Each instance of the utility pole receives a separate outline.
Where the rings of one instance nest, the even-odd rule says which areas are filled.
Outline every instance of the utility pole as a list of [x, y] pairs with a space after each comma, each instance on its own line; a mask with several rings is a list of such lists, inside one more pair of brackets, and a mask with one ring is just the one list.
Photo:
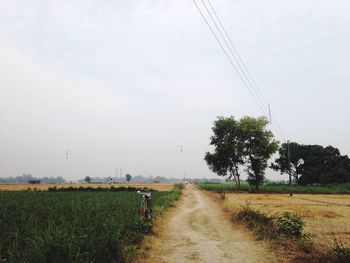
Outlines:
[[270, 105], [268, 105], [269, 121], [271, 125], [272, 124], [272, 120], [271, 113]]
[[290, 154], [290, 149], [289, 144], [290, 146], [290, 142], [288, 139], [287, 143], [288, 159], [288, 164], [289, 180], [289, 192], [290, 196], [293, 196], [292, 189], [292, 185], [291, 187], [292, 182], [291, 173], [291, 169]]

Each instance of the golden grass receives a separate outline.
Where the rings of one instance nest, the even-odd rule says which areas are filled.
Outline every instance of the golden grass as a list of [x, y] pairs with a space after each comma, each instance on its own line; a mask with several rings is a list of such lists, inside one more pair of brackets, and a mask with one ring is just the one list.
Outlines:
[[[99, 187], [108, 188], [111, 186], [106, 183], [99, 184], [89, 183], [91, 184], [83, 183], [79, 183], [73, 184], [74, 183], [70, 184], [0, 184], [0, 191], [13, 191], [34, 190], [34, 188], [37, 190], [46, 190], [50, 187], [64, 188], [73, 187], [92, 187], [96, 188]], [[173, 188], [174, 184], [166, 183], [113, 183], [112, 186], [117, 187], [129, 187], [142, 188], [147, 187], [147, 188], [159, 191], [169, 191]]]
[[333, 245], [333, 240], [332, 233], [347, 246], [350, 246], [350, 195], [322, 195], [298, 194], [291, 197], [285, 194], [260, 194], [238, 193], [227, 194], [223, 204], [225, 209], [232, 212], [240, 210], [240, 206], [249, 203], [252, 208], [258, 209], [268, 214], [273, 214], [288, 211], [300, 214], [306, 222], [305, 231], [313, 235], [316, 244], [320, 246], [324, 246], [328, 247]]

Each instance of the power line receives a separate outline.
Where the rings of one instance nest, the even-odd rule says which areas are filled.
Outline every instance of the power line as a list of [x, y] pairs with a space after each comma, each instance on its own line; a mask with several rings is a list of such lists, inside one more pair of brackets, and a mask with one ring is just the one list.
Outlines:
[[234, 44], [226, 30], [224, 26], [214, 8], [210, 0], [207, 0], [210, 6], [210, 7], [218, 21], [223, 31], [231, 45], [237, 56], [248, 76], [248, 79], [250, 79], [253, 85], [256, 89], [257, 91], [260, 95], [263, 101], [267, 106], [268, 104], [268, 103], [264, 96], [261, 92], [253, 78], [251, 74], [243, 60]]
[[[242, 73], [244, 80], [237, 68], [233, 63], [231, 58], [217, 36], [212, 27], [199, 7], [195, 0], [193, 2], [212, 33], [232, 65], [242, 81], [245, 87], [247, 88], [257, 104], [262, 111], [265, 116], [269, 116], [270, 122], [273, 126], [278, 127], [282, 136], [285, 137], [282, 127], [273, 111], [270, 109], [270, 105], [254, 80], [251, 74], [234, 44], [231, 38], [227, 32], [219, 16], [215, 10], [210, 0], [207, 0], [211, 10], [215, 17], [218, 22], [218, 24], [215, 20], [204, 1], [205, 0], [201, 0], [201, 1], [209, 16], [212, 22], [219, 33], [230, 53], [237, 64]], [[272, 124], [272, 117], [274, 121]], [[218, 25], [219, 22], [220, 28]], [[276, 121], [276, 125], [274, 124]]]
[[[230, 46], [224, 35], [216, 22], [208, 8], [203, 0], [201, 0], [201, 1], [213, 23], [224, 41], [231, 54], [246, 80], [253, 91], [259, 102], [259, 103], [264, 109], [265, 114], [268, 116], [268, 111], [266, 105], [264, 105], [264, 101], [262, 100], [261, 99], [259, 94], [254, 87], [244, 68], [241, 64], [243, 63], [241, 57], [228, 36], [225, 29], [224, 30], [224, 32], [226, 36], [231, 44]], [[220, 24], [222, 28], [224, 28], [222, 24], [215, 11], [209, 1], [208, 2], [210, 5], [212, 10], [214, 10], [214, 13]], [[232, 50], [231, 46], [233, 47], [233, 50]], [[234, 50], [235, 54], [233, 51]], [[235, 53], [237, 54], [236, 56]]]
[[195, 153], [202, 152], [210, 147], [209, 145], [203, 145], [196, 145], [164, 146], [158, 148], [154, 146], [148, 149], [144, 147], [140, 147], [139, 149], [135, 148], [124, 149], [119, 151], [91, 151], [87, 152], [77, 151], [68, 151], [59, 153], [51, 154], [47, 152], [37, 153], [13, 154], [15, 153], [0, 153], [0, 161], [30, 160], [33, 159], [63, 159], [67, 160], [68, 158], [71, 160], [76, 159], [80, 159], [87, 158], [85, 159], [96, 158], [114, 158], [118, 157], [122, 158], [142, 156], [159, 156], [157, 155], [165, 156], [188, 155]]
[[245, 87], [246, 87], [264, 115], [266, 115], [264, 108], [262, 107], [255, 96], [254, 91], [253, 93], [242, 76], [236, 66], [233, 62], [231, 58], [228, 54], [226, 50], [221, 43], [210, 24], [207, 20], [206, 18], [197, 4], [195, 0], [193, 0], [193, 2], [195, 5], [197, 9], [206, 23], [214, 37], [220, 46], [224, 53], [228, 59], [230, 63], [235, 70]]
[[[272, 116], [275, 123], [276, 122], [279, 129], [282, 134], [283, 138], [285, 134], [278, 119], [274, 113], [270, 108], [270, 106], [268, 102], [256, 83], [244, 61], [240, 55], [238, 51], [226, 30], [219, 16], [215, 10], [210, 0], [207, 0], [211, 9], [212, 10], [222, 29], [224, 33], [236, 54], [239, 60], [242, 65], [244, 69], [243, 72], [246, 72], [245, 76], [246, 76], [253, 89], [258, 93], [261, 99], [264, 106], [265, 107], [267, 106], [269, 109], [269, 113], [271, 113], [270, 121], [272, 122]], [[203, 1], [204, 0], [200, 0], [204, 3], [205, 8], [206, 6]], [[218, 30], [221, 32], [219, 29]]]

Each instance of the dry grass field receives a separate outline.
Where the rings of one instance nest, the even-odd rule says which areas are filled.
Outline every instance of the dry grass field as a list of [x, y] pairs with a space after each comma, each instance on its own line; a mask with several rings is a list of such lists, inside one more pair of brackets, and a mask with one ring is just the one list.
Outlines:
[[[33, 185], [27, 184], [0, 184], [0, 191], [15, 191], [32, 190], [36, 189], [37, 190], [46, 190], [50, 187], [64, 188], [73, 187], [77, 188], [80, 187], [91, 187], [98, 188], [96, 187], [109, 188], [111, 185], [104, 183], [89, 183], [91, 184], [86, 183], [78, 184], [80, 183], [72, 184], [31, 184]], [[143, 188], [145, 187], [159, 191], [169, 191], [173, 188], [174, 184], [166, 183], [113, 183], [112, 186], [117, 187], [128, 187]]]
[[227, 194], [223, 204], [226, 209], [233, 212], [238, 210], [243, 205], [249, 203], [252, 208], [258, 209], [267, 214], [279, 213], [284, 211], [288, 211], [300, 214], [304, 219], [306, 223], [305, 232], [312, 234], [317, 245], [329, 247], [333, 245], [333, 241], [332, 232], [336, 237], [342, 241], [344, 245], [350, 246], [350, 195], [322, 195], [298, 194], [291, 197], [285, 194], [260, 194], [238, 193]]

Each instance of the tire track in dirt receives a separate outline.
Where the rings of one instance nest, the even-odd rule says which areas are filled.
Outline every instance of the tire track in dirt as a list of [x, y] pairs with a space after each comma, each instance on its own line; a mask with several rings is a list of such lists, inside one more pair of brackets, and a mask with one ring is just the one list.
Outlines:
[[192, 185], [187, 185], [183, 192], [182, 200], [177, 207], [168, 223], [153, 240], [151, 246], [152, 247], [145, 262], [236, 262], [276, 262], [274, 255], [270, 252], [260, 243], [254, 240], [248, 235], [240, 230], [234, 228], [232, 224], [224, 215], [220, 207], [204, 193]]

